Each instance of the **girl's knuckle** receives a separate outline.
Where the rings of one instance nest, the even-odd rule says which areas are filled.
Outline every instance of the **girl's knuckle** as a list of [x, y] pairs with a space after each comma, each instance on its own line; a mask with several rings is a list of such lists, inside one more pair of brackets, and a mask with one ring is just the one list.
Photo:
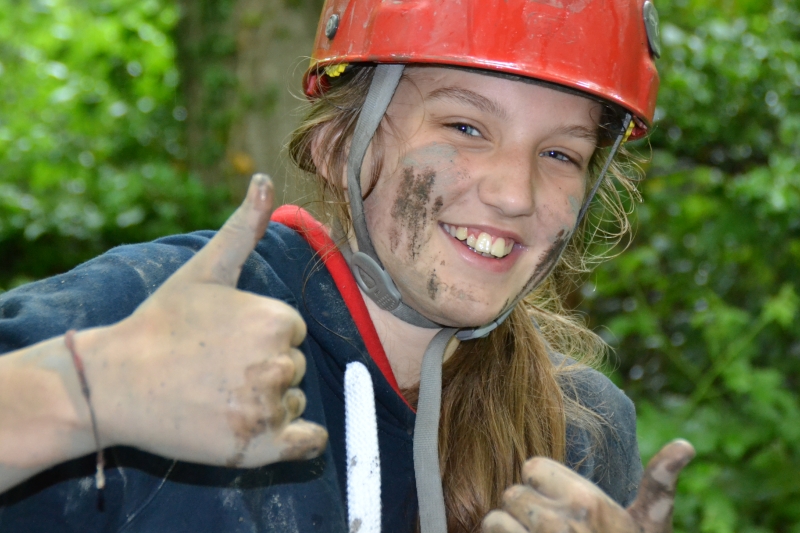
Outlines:
[[503, 500], [508, 502], [515, 501], [521, 497], [522, 497], [525, 491], [524, 487], [521, 485], [513, 485], [506, 489], [503, 494]]
[[280, 386], [285, 385], [292, 381], [296, 370], [296, 366], [293, 360], [286, 354], [281, 353], [276, 355], [271, 358], [267, 375], [267, 380], [270, 382]]

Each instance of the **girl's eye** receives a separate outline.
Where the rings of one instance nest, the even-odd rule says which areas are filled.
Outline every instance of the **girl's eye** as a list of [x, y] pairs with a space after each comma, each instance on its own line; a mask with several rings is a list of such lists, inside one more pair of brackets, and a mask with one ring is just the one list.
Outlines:
[[542, 157], [547, 157], [551, 158], [567, 163], [575, 163], [572, 159], [563, 153], [558, 151], [552, 150], [548, 150], [538, 154]]
[[461, 123], [457, 123], [455, 124], [451, 124], [450, 126], [458, 131], [463, 134], [472, 137], [480, 137], [481, 133], [475, 128], [469, 125]]

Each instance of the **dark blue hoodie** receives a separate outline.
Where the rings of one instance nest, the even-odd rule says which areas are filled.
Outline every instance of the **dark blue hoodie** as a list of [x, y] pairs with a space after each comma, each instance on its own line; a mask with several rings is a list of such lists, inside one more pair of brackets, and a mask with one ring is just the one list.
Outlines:
[[[303, 417], [326, 427], [330, 435], [329, 446], [320, 458], [308, 461], [286, 462], [255, 469], [232, 469], [177, 462], [127, 447], [109, 448], [104, 508], [100, 512], [94, 482], [94, 456], [88, 456], [61, 464], [0, 495], [0, 533], [108, 532], [208, 533], [295, 532], [347, 532], [343, 376], [347, 362], [362, 361], [371, 372], [375, 393], [381, 463], [383, 532], [412, 532], [417, 512], [412, 451], [414, 414], [373, 361], [330, 273], [299, 232], [274, 222], [243, 266], [238, 288], [278, 299], [298, 309], [308, 326], [308, 335], [301, 348], [307, 359], [307, 371], [301, 386], [308, 400]], [[112, 324], [125, 318], [215, 234], [209, 231], [160, 239], [152, 243], [119, 247], [66, 273], [0, 295], [0, 353], [15, 350], [72, 330]], [[606, 419], [604, 442], [592, 444], [587, 432], [571, 425], [567, 430], [568, 464], [593, 481], [623, 506], [633, 500], [642, 471], [635, 436], [635, 415], [631, 401], [602, 375], [588, 368], [575, 374], [579, 400]]]

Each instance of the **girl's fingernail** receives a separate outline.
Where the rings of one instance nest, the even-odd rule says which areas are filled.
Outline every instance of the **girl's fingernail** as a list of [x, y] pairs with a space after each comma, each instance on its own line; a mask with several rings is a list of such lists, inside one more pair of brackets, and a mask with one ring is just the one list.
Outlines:
[[252, 180], [256, 185], [259, 193], [259, 197], [261, 201], [266, 201], [268, 196], [270, 185], [271, 187], [271, 181], [270, 177], [266, 174], [262, 173], [258, 173], [253, 175]]

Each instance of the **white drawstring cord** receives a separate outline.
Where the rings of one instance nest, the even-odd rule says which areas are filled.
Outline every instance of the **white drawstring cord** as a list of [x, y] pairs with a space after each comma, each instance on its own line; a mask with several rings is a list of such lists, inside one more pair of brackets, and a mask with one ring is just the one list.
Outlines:
[[366, 367], [360, 362], [347, 363], [344, 380], [345, 391], [345, 428], [347, 471], [347, 498], [349, 531], [361, 533], [381, 533], [381, 477], [376, 414], [373, 387], [371, 377]]

